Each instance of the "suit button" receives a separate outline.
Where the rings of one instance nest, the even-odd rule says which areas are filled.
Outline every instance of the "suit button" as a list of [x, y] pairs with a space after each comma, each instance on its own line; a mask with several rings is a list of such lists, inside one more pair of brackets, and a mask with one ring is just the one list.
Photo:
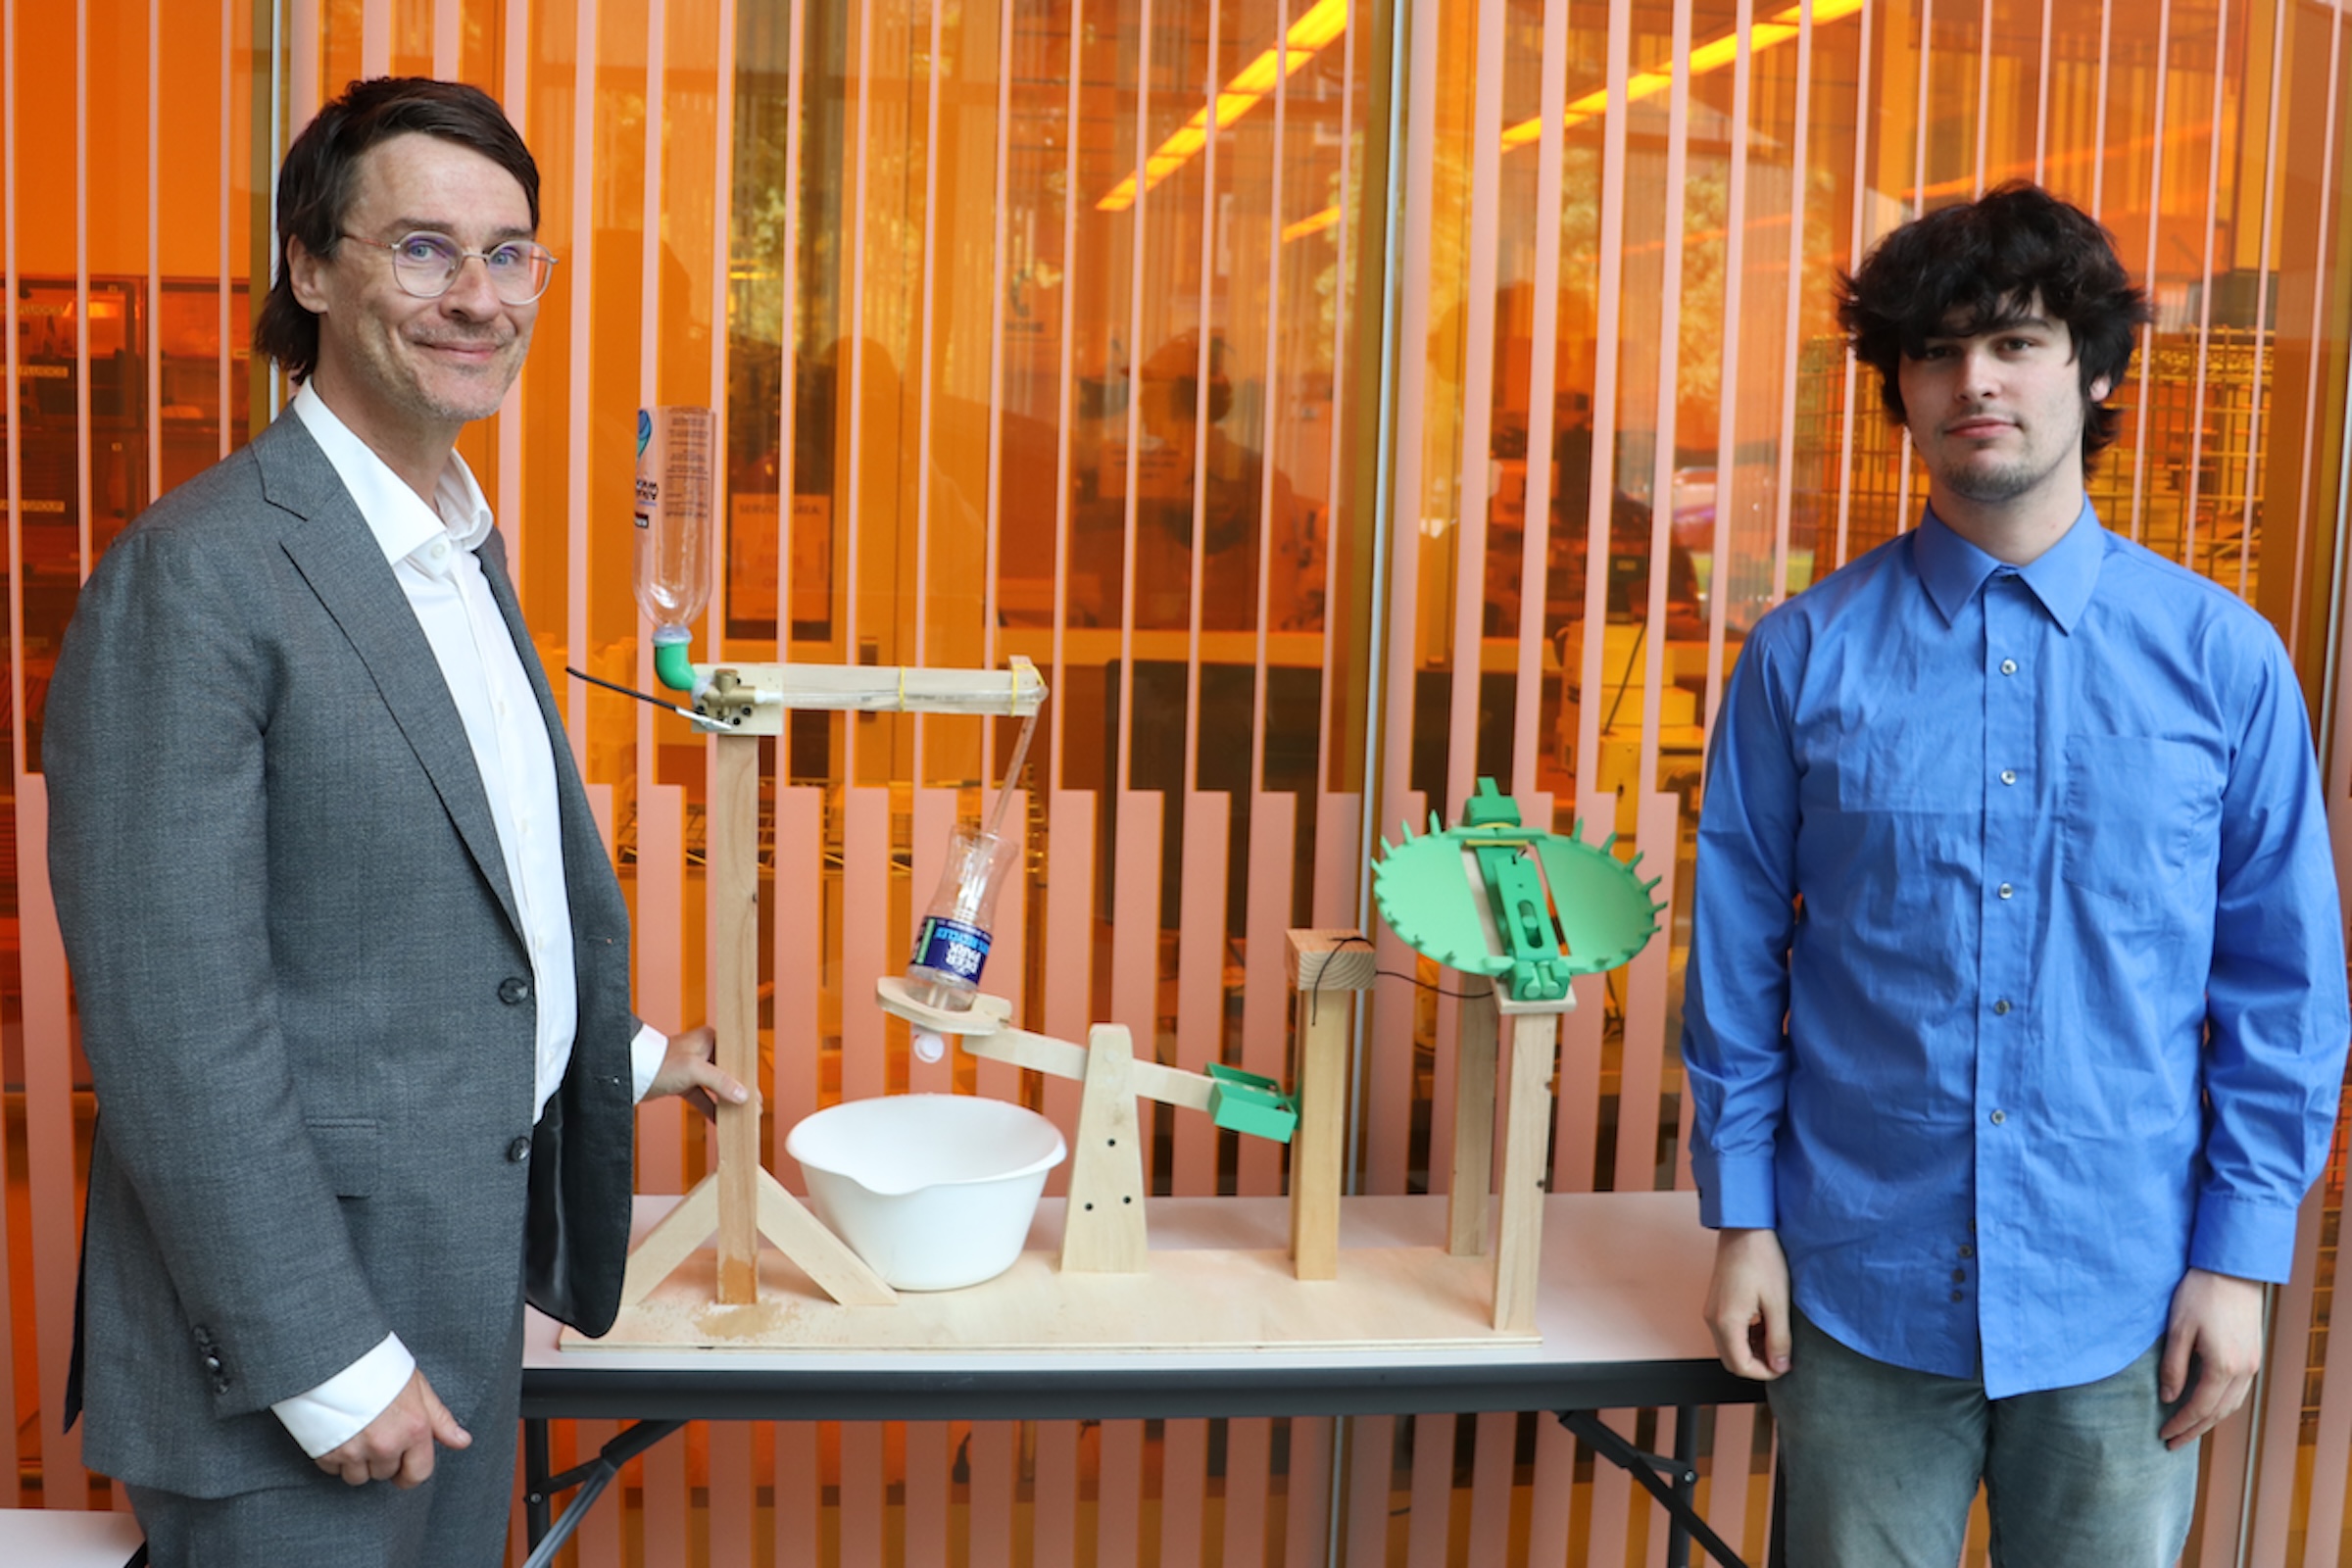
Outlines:
[[520, 977], [510, 976], [498, 985], [497, 994], [501, 1002], [510, 1005], [517, 1005], [530, 998], [530, 986], [528, 981]]
[[519, 1136], [512, 1141], [506, 1152], [509, 1162], [521, 1163], [528, 1159], [532, 1149], [532, 1138], [525, 1136]]

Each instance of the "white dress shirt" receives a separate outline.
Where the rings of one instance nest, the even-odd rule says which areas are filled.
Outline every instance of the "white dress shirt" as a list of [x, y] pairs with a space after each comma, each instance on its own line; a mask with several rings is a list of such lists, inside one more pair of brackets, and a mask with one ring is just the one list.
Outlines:
[[[536, 1012], [534, 1121], [564, 1079], [578, 1023], [572, 935], [563, 858], [553, 745], [519, 656], [474, 552], [491, 531], [493, 515], [466, 463], [453, 451], [430, 507], [339, 418], [307, 383], [290, 404], [358, 505], [424, 632], [457, 709], [485, 792], [533, 970]], [[273, 1409], [308, 1454], [316, 1458], [354, 1437], [398, 1396], [416, 1366], [411, 1354], [393, 1334], [344, 1371], [309, 1392], [274, 1403]], [[642, 1099], [664, 1058], [667, 1038], [648, 1026], [631, 1042], [635, 1095]]]

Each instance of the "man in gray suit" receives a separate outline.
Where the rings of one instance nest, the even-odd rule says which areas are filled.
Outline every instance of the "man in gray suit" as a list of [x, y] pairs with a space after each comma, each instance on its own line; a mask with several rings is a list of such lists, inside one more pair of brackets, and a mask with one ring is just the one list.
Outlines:
[[595, 1333], [614, 1315], [627, 1237], [634, 1102], [648, 1094], [749, 1095], [710, 1063], [707, 1029], [666, 1041], [629, 1014], [626, 911], [516, 602], [486, 504], [454, 444], [463, 425], [496, 411], [521, 365], [554, 259], [539, 247], [536, 166], [498, 107], [478, 91], [441, 82], [357, 82], [296, 139], [279, 177], [279, 267], [255, 338], [302, 386], [288, 413], [235, 456], [160, 501], [106, 555], [83, 591], [49, 693], [45, 733], [53, 881], [101, 1113], [92, 1153], [76, 1366], [91, 1465], [123, 1481], [161, 1564], [486, 1564], [500, 1561], [513, 1478], [523, 1299]]

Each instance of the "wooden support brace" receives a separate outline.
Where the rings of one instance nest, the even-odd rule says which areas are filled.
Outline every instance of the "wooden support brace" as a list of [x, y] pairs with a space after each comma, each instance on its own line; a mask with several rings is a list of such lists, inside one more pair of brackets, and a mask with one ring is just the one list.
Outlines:
[[1148, 1266], [1143, 1148], [1132, 1081], [1133, 1054], [1131, 1035], [1124, 1026], [1100, 1024], [1090, 1031], [1065, 1214], [1061, 1268], [1066, 1273], [1141, 1274]]
[[1486, 1251], [1494, 1159], [1498, 1050], [1496, 1005], [1492, 992], [1461, 1004], [1453, 1082], [1454, 1107], [1451, 1164], [1447, 1200], [1447, 1251], [1454, 1256], [1476, 1256]]
[[1373, 983], [1374, 950], [1353, 930], [1291, 930], [1286, 941], [1286, 971], [1296, 999], [1298, 1061], [1294, 1082], [1299, 1119], [1290, 1147], [1291, 1254], [1298, 1280], [1337, 1278], [1339, 1212], [1345, 1156], [1348, 1081], [1356, 995]]
[[717, 1300], [724, 1305], [750, 1304], [756, 1300], [759, 1231], [758, 1177], [763, 1173], [758, 1045], [759, 913], [758, 897], [758, 808], [760, 744], [756, 736], [719, 736], [713, 783], [707, 813], [713, 970], [711, 1001], [718, 1066], [755, 1091], [747, 1104], [718, 1104]]
[[[897, 1293], [766, 1170], [753, 1166], [757, 1229], [829, 1297], [843, 1305], [889, 1305], [898, 1302]], [[700, 1183], [631, 1250], [619, 1304], [624, 1310], [639, 1303], [712, 1235], [718, 1224], [722, 1175], [715, 1174]]]
[[1556, 1052], [1559, 1011], [1505, 1012], [1510, 1040], [1499, 1186], [1494, 1325], [1499, 1332], [1535, 1333], [1545, 1169], [1551, 1115], [1550, 1084]]

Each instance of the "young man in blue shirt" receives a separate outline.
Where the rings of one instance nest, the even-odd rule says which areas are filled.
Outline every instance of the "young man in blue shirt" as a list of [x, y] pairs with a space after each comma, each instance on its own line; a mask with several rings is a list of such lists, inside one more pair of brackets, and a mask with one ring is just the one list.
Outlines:
[[1760, 621], [1738, 662], [1714, 735], [1701, 821], [1683, 1047], [1694, 1101], [1693, 1159], [1705, 1223], [1721, 1233], [1706, 1315], [1727, 1367], [1769, 1382], [1784, 1453], [1791, 1561], [1950, 1568], [1982, 1480], [1998, 1563], [2165, 1567], [2178, 1557], [2193, 1511], [2197, 1439], [2245, 1400], [2262, 1354], [2264, 1282], [2287, 1278], [2298, 1203], [2325, 1159], [2349, 1036], [2342, 928], [2307, 712], [2292, 665], [2271, 626], [2230, 593], [2102, 528], [2082, 475], [2118, 424], [2107, 407], [2148, 310], [2093, 220], [2034, 187], [2014, 184], [1896, 229], [1844, 284], [1839, 318], [1930, 474], [1930, 509], [1920, 527], [1851, 564]]

